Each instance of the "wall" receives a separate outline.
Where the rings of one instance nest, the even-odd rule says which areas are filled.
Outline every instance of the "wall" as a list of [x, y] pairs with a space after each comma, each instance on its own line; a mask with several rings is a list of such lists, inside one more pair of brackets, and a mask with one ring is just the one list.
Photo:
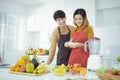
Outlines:
[[95, 35], [100, 37], [101, 39], [101, 53], [104, 55], [106, 55], [105, 51], [106, 52], [107, 50], [112, 57], [112, 59], [115, 59], [117, 55], [118, 56], [120, 51], [119, 47], [120, 49], [120, 36], [119, 38], [120, 30], [120, 17], [118, 13], [120, 13], [120, 0], [96, 0], [96, 24], [95, 31]]
[[[15, 16], [17, 21], [16, 20], [17, 24], [16, 28], [19, 28], [19, 30], [17, 30], [18, 34], [19, 35], [15, 35], [17, 36], [16, 39], [17, 37], [16, 41], [18, 41], [14, 43], [16, 43], [16, 46], [14, 47], [18, 47], [18, 43], [19, 41], [21, 45], [21, 41], [23, 40], [21, 40], [23, 36], [23, 33], [19, 31], [22, 30], [21, 28], [24, 28], [25, 23], [24, 25], [26, 13], [25, 7], [23, 5], [16, 2], [14, 2], [11, 0], [0, 0], [0, 12], [4, 13], [10, 16]], [[4, 61], [7, 63], [15, 63], [19, 56], [20, 58], [21, 54], [22, 56], [24, 52], [21, 50], [11, 50], [13, 51], [9, 50], [11, 51], [6, 50], [4, 53]]]

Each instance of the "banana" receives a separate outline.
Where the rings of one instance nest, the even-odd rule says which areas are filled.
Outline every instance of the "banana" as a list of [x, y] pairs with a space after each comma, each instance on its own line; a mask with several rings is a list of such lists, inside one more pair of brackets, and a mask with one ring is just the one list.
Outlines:
[[43, 64], [40, 65], [36, 68], [38, 73], [43, 73], [46, 69], [45, 65]]
[[44, 68], [40, 69], [36, 72], [41, 73], [45, 72], [45, 70], [47, 69]]

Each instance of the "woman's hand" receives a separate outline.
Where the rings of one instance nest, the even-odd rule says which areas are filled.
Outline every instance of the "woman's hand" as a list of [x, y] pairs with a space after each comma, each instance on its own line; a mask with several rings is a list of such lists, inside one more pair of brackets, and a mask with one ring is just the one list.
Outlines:
[[80, 43], [75, 43], [75, 47], [78, 48], [76, 47], [84, 48], [84, 44]]
[[70, 48], [75, 48], [79, 47], [79, 43], [71, 43], [70, 46]]
[[75, 42], [67, 42], [63, 45], [66, 47], [73, 48], [84, 48], [84, 44]]
[[75, 43], [71, 42], [65, 42], [64, 46], [66, 47], [73, 48], [74, 45], [73, 44]]
[[84, 44], [75, 42], [73, 44], [73, 42], [68, 46], [71, 48], [84, 48]]
[[69, 46], [69, 42], [65, 42], [64, 45], [65, 47], [69, 47], [68, 44]]

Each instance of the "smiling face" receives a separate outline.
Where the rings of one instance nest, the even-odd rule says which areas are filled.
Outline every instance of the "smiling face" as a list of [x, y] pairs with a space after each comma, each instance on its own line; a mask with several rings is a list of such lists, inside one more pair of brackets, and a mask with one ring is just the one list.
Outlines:
[[82, 26], [83, 25], [84, 19], [82, 16], [83, 15], [78, 14], [74, 16], [74, 23], [78, 26]]
[[56, 21], [59, 27], [60, 26], [61, 27], [66, 26], [66, 18], [65, 17], [63, 18], [57, 18]]

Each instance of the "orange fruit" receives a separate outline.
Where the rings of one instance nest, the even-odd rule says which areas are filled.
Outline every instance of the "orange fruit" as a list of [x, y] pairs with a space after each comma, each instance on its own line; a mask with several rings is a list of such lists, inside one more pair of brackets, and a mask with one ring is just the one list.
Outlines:
[[87, 72], [86, 73], [86, 69], [82, 69], [81, 71], [80, 69], [80, 75], [85, 76]]

